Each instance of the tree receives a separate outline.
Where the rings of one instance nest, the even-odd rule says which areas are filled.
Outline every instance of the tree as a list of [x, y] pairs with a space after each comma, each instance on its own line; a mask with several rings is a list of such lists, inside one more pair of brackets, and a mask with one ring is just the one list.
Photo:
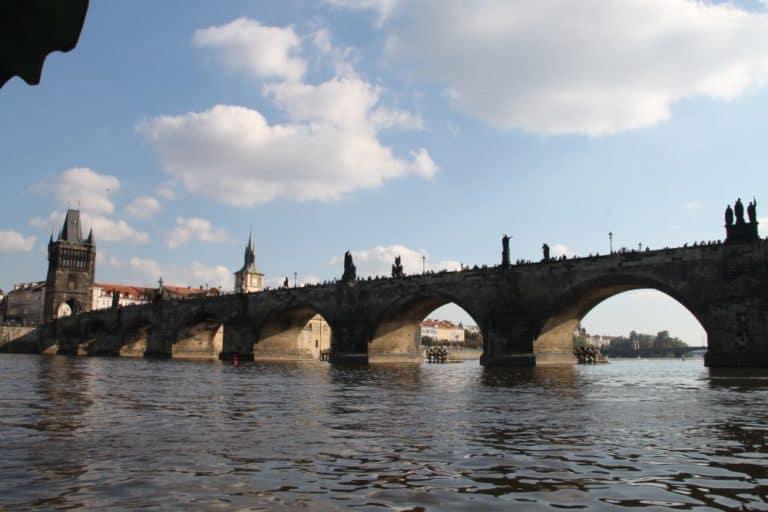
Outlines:
[[464, 346], [468, 348], [482, 348], [483, 344], [483, 340], [481, 334], [477, 332], [471, 332], [465, 328], [464, 332], [465, 336]]
[[584, 332], [580, 331], [579, 334], [573, 333], [573, 349], [586, 348], [589, 344], [586, 337]]

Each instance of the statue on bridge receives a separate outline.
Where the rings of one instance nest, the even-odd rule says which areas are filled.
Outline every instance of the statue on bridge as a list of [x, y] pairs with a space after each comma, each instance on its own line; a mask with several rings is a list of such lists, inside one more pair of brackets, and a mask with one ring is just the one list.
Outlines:
[[728, 227], [733, 225], [734, 221], [734, 213], [729, 203], [725, 211], [725, 225]]
[[344, 272], [342, 278], [342, 282], [346, 284], [353, 284], [356, 280], [356, 268], [353, 262], [352, 256], [350, 251], [346, 251], [344, 258]]
[[502, 267], [506, 267], [510, 266], [510, 262], [509, 241], [510, 237], [505, 234], [502, 238]]
[[744, 224], [744, 207], [739, 197], [734, 205], [734, 211], [736, 219], [736, 224]]
[[164, 289], [162, 277], [160, 277], [158, 281], [158, 289], [156, 293], [154, 295], [152, 299], [155, 303], [162, 301], [167, 299], [165, 289]]
[[284, 289], [285, 288], [289, 288], [289, 281], [288, 277], [285, 277], [283, 284]]
[[544, 243], [542, 247], [544, 261], [548, 261], [550, 258], [550, 248], [548, 244]]
[[748, 222], [745, 222], [744, 215], [744, 207], [740, 198], [734, 204], [733, 210], [729, 204], [725, 210], [726, 243], [743, 242], [749, 242], [759, 240], [757, 215], [756, 210], [756, 198], [749, 202], [746, 210]]
[[111, 309], [114, 309], [112, 310], [118, 309], [119, 305], [119, 292], [115, 289], [114, 288], [112, 292], [112, 296]]
[[403, 266], [401, 262], [401, 257], [399, 254], [395, 259], [395, 261], [392, 267], [392, 278], [400, 278], [405, 276]]

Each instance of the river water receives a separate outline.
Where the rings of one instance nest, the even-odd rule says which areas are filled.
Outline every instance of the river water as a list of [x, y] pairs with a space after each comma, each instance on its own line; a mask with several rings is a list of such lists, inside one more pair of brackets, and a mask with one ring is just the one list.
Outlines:
[[561, 508], [679, 510], [768, 510], [768, 378], [751, 373], [720, 376], [705, 368], [700, 360], [614, 361], [607, 365], [488, 371], [473, 362], [439, 365], [338, 368], [324, 364], [230, 364], [206, 362], [2, 355], [0, 359], [0, 510], [112, 509], [257, 510], [548, 510]]

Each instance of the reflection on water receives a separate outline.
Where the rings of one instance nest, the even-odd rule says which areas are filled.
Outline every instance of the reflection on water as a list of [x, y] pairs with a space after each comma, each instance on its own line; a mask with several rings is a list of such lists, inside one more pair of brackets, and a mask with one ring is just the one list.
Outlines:
[[572, 508], [718, 509], [768, 510], [768, 377], [750, 372], [709, 372], [700, 361], [615, 361], [608, 365], [517, 369], [485, 369], [474, 363], [414, 366], [332, 367], [322, 363], [225, 365], [221, 363], [3, 355], [0, 359], [0, 510], [87, 508], [120, 510], [140, 508], [238, 510], [488, 510]]

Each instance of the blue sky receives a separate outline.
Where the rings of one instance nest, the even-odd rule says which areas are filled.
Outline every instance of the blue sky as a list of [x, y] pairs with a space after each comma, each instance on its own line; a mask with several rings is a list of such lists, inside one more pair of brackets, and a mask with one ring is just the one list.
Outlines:
[[[161, 274], [166, 283], [232, 287], [232, 272], [241, 266], [244, 245], [252, 228], [258, 265], [273, 286], [297, 272], [299, 283], [339, 277], [344, 250], [353, 250], [360, 274], [386, 274], [395, 254], [402, 254], [408, 272], [420, 271], [423, 254], [430, 269], [499, 262], [501, 235], [510, 233], [512, 258], [539, 259], [542, 242], [570, 255], [608, 252], [608, 232], [614, 233], [614, 247], [660, 247], [723, 238], [722, 211], [737, 198], [765, 200], [768, 120], [768, 12], [762, 2], [695, 2], [684, 0], [543, 0], [539, 2], [351, 0], [263, 2], [92, 2], [77, 49], [48, 57], [40, 86], [30, 87], [15, 77], [0, 90], [0, 126], [5, 214], [0, 222], [0, 287], [45, 278], [47, 236], [59, 229], [66, 206], [80, 207], [98, 242], [97, 281], [154, 286]], [[683, 308], [659, 293], [636, 292], [605, 302], [584, 320], [590, 331], [616, 334], [666, 329], [692, 343], [701, 342], [701, 329]], [[461, 313], [450, 309], [440, 314], [462, 320]]]

